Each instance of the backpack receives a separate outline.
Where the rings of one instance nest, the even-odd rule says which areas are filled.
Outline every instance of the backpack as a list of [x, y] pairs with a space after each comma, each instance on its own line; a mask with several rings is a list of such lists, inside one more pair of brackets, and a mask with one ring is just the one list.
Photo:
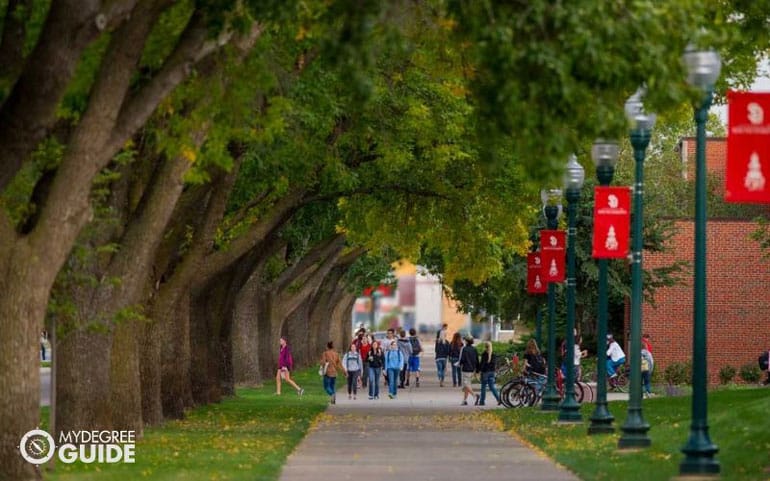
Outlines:
[[648, 360], [644, 355], [641, 359], [641, 371], [644, 372], [650, 371], [650, 366]]
[[422, 352], [422, 348], [419, 339], [415, 336], [409, 338], [412, 348], [412, 355], [416, 355]]

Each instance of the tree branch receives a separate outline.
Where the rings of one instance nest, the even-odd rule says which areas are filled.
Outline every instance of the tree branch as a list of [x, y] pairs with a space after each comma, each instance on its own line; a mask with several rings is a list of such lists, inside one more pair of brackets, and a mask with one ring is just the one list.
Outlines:
[[295, 280], [300, 277], [316, 264], [320, 260], [328, 257], [331, 252], [344, 246], [345, 238], [344, 234], [337, 234], [328, 238], [324, 241], [314, 247], [296, 263], [286, 268], [273, 283], [275, 289], [279, 291], [283, 291]]
[[[100, 11], [101, 2], [94, 0], [55, 0], [52, 4], [38, 42], [26, 61], [17, 58], [14, 63], [3, 66], [4, 72], [18, 69], [23, 61], [23, 69], [8, 97], [0, 109], [0, 190], [4, 189], [15, 176], [30, 154], [56, 121], [55, 110], [79, 63], [83, 50], [107, 27], [113, 28], [122, 23], [135, 6], [136, 0], [111, 1], [106, 11]], [[19, 48], [14, 45], [11, 50]]]
[[340, 191], [310, 196], [306, 198], [306, 203], [336, 200], [341, 197], [350, 197], [358, 195], [370, 195], [383, 192], [398, 192], [421, 197], [436, 198], [449, 201], [452, 200], [449, 196], [433, 191], [425, 189], [414, 189], [398, 184], [382, 185], [358, 188], [344, 191]]
[[58, 266], [65, 259], [78, 233], [90, 215], [89, 193], [93, 178], [110, 160], [113, 154], [105, 155], [103, 148], [115, 124], [119, 110], [127, 91], [137, 63], [141, 56], [145, 42], [161, 11], [163, 2], [155, 2], [151, 0], [141, 0], [127, 22], [120, 27], [112, 37], [93, 88], [87, 109], [75, 130], [42, 209], [38, 223], [30, 234], [30, 241], [47, 263]]

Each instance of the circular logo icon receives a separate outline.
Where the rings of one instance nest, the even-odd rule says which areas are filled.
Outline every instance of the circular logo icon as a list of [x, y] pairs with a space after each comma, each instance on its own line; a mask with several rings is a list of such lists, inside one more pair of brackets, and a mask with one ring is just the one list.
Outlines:
[[22, 456], [27, 462], [37, 465], [44, 464], [53, 457], [55, 449], [54, 439], [47, 431], [36, 429], [28, 432], [22, 437], [19, 449]]

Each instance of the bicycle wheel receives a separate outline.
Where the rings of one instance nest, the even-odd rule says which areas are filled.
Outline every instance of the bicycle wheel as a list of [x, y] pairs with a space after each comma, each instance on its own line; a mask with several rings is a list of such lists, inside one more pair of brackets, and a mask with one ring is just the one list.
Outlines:
[[534, 385], [530, 384], [524, 384], [522, 388], [520, 396], [521, 396], [523, 406], [531, 407], [536, 405], [540, 399], [538, 392], [538, 388]]
[[514, 407], [510, 401], [510, 392], [514, 387], [516, 383], [512, 380], [513, 381], [509, 381], [502, 386], [500, 390], [500, 399], [503, 404], [506, 408], [510, 408]]
[[584, 398], [585, 394], [582, 382], [576, 382], [574, 385], [575, 398], [578, 403], [582, 403]]
[[518, 408], [527, 405], [528, 397], [527, 385], [523, 382], [516, 382], [508, 392], [508, 400], [512, 408]]
[[628, 377], [626, 373], [624, 372], [620, 372], [622, 373], [619, 373], [616, 379], [616, 383], [617, 389], [621, 392], [627, 392], [628, 386]]

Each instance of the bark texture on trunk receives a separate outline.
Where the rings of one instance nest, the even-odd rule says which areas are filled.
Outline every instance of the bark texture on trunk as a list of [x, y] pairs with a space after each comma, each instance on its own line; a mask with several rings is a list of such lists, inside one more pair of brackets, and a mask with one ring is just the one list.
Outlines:
[[21, 241], [10, 250], [2, 250], [6, 253], [0, 261], [0, 266], [6, 274], [0, 277], [0, 324], [0, 369], [3, 374], [0, 379], [0, 479], [24, 480], [37, 479], [36, 472], [32, 465], [22, 459], [17, 448], [24, 433], [36, 427], [40, 419], [39, 335], [42, 325], [49, 288], [32, 272], [43, 267], [27, 260], [32, 253], [25, 242]]

